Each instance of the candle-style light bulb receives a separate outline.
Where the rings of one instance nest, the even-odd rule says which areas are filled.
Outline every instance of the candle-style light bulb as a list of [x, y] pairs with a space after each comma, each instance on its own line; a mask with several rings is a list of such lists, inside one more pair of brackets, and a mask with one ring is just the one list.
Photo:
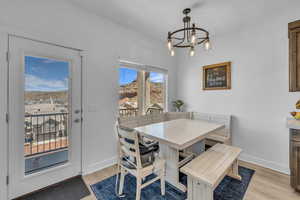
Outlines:
[[195, 30], [196, 27], [194, 23], [192, 26], [193, 28], [191, 32], [193, 33], [191, 33], [191, 37], [190, 41], [193, 47], [194, 46], [195, 46], [197, 41], [196, 32], [196, 28]]
[[171, 49], [170, 54], [172, 57], [175, 56], [175, 53], [174, 49]]
[[193, 29], [191, 36], [191, 43], [194, 47], [195, 46], [197, 41], [196, 33]]
[[209, 39], [205, 41], [204, 46], [205, 50], [210, 50], [211, 48], [211, 44]]
[[194, 46], [191, 46], [189, 53], [189, 54], [192, 58], [195, 54], [195, 51]]
[[167, 46], [169, 51], [173, 50], [172, 49], [172, 43], [171, 39], [168, 39]]

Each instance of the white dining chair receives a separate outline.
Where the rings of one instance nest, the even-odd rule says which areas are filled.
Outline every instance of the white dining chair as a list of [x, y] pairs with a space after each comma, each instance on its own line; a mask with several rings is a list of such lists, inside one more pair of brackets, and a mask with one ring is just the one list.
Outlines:
[[[121, 126], [117, 122], [116, 128], [118, 135], [118, 150], [119, 154], [118, 159], [118, 171], [119, 169], [121, 174], [120, 179], [120, 186], [118, 192], [119, 195], [122, 195], [124, 186], [125, 177], [128, 173], [136, 177], [136, 200], [140, 200], [141, 194], [141, 190], [145, 187], [153, 183], [159, 179], [161, 183], [161, 195], [165, 195], [165, 161], [156, 156], [154, 159], [148, 159], [142, 158], [144, 154], [149, 154], [147, 149], [140, 145], [140, 140], [138, 132], [133, 129]], [[156, 174], [155, 178], [143, 183], [142, 182], [145, 178], [152, 174]]]

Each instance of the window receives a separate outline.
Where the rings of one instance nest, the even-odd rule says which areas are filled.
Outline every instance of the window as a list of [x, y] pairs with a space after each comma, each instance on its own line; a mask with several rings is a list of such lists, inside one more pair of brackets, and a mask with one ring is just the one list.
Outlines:
[[159, 112], [163, 111], [165, 106], [165, 78], [164, 74], [156, 72], [146, 72], [145, 75], [145, 109], [146, 114], [152, 113]]
[[122, 63], [119, 69], [119, 87], [120, 85], [119, 94], [119, 116], [132, 116], [148, 114], [158, 113], [162, 112], [166, 110], [166, 89], [167, 71], [159, 68], [134, 64]]
[[120, 87], [119, 92], [119, 111], [120, 115], [125, 116], [137, 115], [138, 111], [138, 91], [139, 93], [138, 86], [138, 71], [134, 69], [126, 68], [121, 67], [120, 69], [119, 67], [119, 83]]

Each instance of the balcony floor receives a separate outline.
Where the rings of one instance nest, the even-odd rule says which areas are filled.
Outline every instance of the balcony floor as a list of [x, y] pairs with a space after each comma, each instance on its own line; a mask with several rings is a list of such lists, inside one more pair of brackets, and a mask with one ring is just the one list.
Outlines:
[[65, 163], [68, 161], [68, 149], [64, 149], [66, 150], [63, 150], [52, 152], [45, 154], [36, 155], [32, 157], [29, 157], [25, 159], [25, 175], [31, 174], [51, 167]]

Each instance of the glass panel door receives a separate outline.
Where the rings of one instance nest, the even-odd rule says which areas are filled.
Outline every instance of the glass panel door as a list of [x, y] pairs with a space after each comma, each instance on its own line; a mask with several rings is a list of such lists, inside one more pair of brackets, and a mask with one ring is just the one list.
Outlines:
[[81, 57], [79, 51], [45, 43], [14, 36], [9, 36], [9, 52], [10, 56], [9, 65], [9, 100], [8, 104], [10, 117], [9, 126], [9, 198], [15, 198], [80, 174], [81, 172]]
[[69, 112], [69, 86], [70, 66], [69, 62], [45, 58], [30, 56], [25, 56], [25, 90], [24, 102], [25, 112], [24, 124], [25, 128], [24, 143], [25, 169], [25, 174], [30, 174], [61, 164], [68, 162], [68, 144], [69, 120], [68, 116]]

